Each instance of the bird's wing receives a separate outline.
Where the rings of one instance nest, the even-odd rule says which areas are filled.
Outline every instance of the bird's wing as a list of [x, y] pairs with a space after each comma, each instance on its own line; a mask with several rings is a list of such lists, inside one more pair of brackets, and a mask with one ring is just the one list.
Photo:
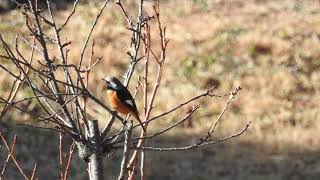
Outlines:
[[119, 90], [117, 90], [116, 93], [121, 102], [122, 102], [131, 109], [135, 111], [137, 111], [137, 108], [133, 98], [129, 91], [125, 88]]

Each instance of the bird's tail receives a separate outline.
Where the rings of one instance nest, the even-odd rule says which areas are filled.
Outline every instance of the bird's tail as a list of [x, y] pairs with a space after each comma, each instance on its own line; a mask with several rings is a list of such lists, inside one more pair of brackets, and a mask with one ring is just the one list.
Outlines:
[[132, 114], [135, 118], [141, 125], [141, 127], [142, 127], [144, 132], [146, 132], [145, 126], [143, 124], [139, 116], [139, 114], [140, 113], [136, 112]]

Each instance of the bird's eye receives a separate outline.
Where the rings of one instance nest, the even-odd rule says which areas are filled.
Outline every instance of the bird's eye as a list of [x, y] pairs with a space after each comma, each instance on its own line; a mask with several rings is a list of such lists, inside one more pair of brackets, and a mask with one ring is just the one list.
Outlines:
[[111, 83], [108, 81], [106, 81], [107, 88], [108, 86], [110, 88], [111, 87]]

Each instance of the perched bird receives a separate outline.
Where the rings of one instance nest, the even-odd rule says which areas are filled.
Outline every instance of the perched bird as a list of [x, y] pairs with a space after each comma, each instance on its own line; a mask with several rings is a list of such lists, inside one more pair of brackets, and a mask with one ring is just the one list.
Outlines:
[[135, 117], [136, 120], [138, 120], [142, 127], [145, 132], [145, 127], [143, 126], [141, 121], [139, 117], [139, 113], [136, 106], [135, 102], [132, 96], [128, 90], [116, 77], [112, 76], [108, 76], [103, 79], [106, 83], [107, 89], [107, 96], [109, 101], [112, 108], [113, 109], [119, 113], [126, 115], [130, 114]]

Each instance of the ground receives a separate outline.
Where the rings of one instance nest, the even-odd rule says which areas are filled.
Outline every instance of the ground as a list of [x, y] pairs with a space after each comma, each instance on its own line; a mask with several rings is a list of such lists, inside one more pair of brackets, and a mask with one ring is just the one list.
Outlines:
[[[267, 1], [255, 0], [192, 0], [184, 2], [176, 1], [161, 1], [162, 22], [167, 26], [168, 37], [170, 40], [164, 77], [153, 114], [153, 116], [193, 96], [205, 91], [211, 85], [216, 84], [215, 93], [223, 94], [238, 86], [244, 88], [225, 115], [217, 133], [216, 138], [233, 133], [244, 127], [246, 122], [252, 121], [249, 130], [240, 137], [224, 143], [188, 152], [162, 153], [147, 152], [147, 179], [175, 179], [194, 180], [211, 179], [268, 180], [319, 179], [320, 173], [319, 148], [320, 112], [318, 103], [320, 98], [320, 1], [310, 0], [271, 0]], [[95, 55], [104, 58], [92, 74], [90, 83], [91, 89], [99, 98], [103, 99], [101, 78], [108, 74], [121, 75], [127, 67], [128, 60], [127, 53], [130, 33], [125, 27], [126, 23], [116, 5], [110, 4], [98, 25], [94, 35], [96, 43]], [[9, 137], [16, 133], [19, 137], [16, 153], [24, 168], [31, 172], [34, 163], [38, 163], [39, 171], [39, 179], [58, 179], [58, 151], [56, 147], [59, 137], [53, 132], [13, 126], [15, 122], [28, 120], [29, 116], [22, 116], [10, 112], [1, 131], [6, 131]], [[218, 116], [227, 98], [213, 98], [208, 100], [200, 100], [201, 110], [194, 115], [190, 126], [179, 127], [176, 131], [160, 137], [149, 144], [160, 144], [164, 146], [187, 144], [196, 141], [201, 133]], [[69, 57], [74, 62], [78, 61], [81, 44], [87, 33], [100, 4], [82, 4], [78, 9], [74, 18], [66, 28], [64, 36], [73, 41]], [[18, 11], [10, 11], [0, 16], [0, 31], [7, 40], [13, 40], [17, 32], [26, 35], [23, 29], [23, 20]], [[119, 153], [106, 158], [106, 176], [114, 180], [119, 171]], [[86, 179], [84, 165], [75, 155], [72, 162], [71, 179]], [[184, 114], [186, 109], [182, 110], [151, 125], [153, 131], [159, 129]], [[90, 115], [96, 117], [103, 123], [107, 113], [98, 107], [90, 111]], [[60, 22], [68, 15], [71, 7], [55, 12]], [[5, 71], [1, 71], [0, 84], [10, 84], [10, 79], [5, 77]], [[146, 2], [146, 13], [152, 14], [152, 2]], [[133, 82], [142, 74], [139, 64]], [[7, 172], [8, 179], [17, 179], [13, 172]], [[137, 102], [138, 108], [142, 107], [141, 98], [138, 93]], [[8, 90], [7, 86], [1, 86], [0, 90], [4, 95]], [[135, 4], [129, 2], [130, 9], [134, 10]], [[131, 83], [130, 90], [134, 90], [135, 84]], [[158, 41], [154, 39], [154, 47], [158, 46]], [[32, 104], [27, 106], [32, 109]], [[52, 141], [48, 142], [49, 137]]]

